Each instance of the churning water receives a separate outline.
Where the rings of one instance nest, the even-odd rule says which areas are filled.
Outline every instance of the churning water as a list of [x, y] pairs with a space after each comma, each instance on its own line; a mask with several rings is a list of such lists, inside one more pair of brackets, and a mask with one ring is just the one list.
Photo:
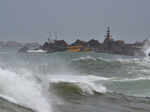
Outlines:
[[150, 105], [149, 107], [150, 100], [150, 58], [148, 57], [130, 57], [124, 56], [90, 52], [88, 53], [74, 53], [64, 52], [48, 54], [40, 53], [19, 54], [14, 50], [7, 49], [3, 49], [0, 53], [0, 112], [150, 112]]

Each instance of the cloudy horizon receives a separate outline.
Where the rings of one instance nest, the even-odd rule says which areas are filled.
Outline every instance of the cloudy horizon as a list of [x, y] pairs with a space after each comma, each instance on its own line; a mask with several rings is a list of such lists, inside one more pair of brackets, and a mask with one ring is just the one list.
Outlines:
[[[149, 0], [0, 0], [0, 12], [1, 16], [0, 23], [0, 40], [26, 41], [43, 42], [47, 40], [48, 36], [48, 32], [58, 32], [58, 39], [63, 39], [70, 42], [78, 38], [82, 40], [88, 40], [92, 38], [99, 40], [101, 43], [104, 39], [104, 36], [106, 31], [106, 27], [109, 26], [111, 27], [111, 31], [114, 39], [125, 40], [126, 42], [130, 42], [141, 41], [145, 39], [150, 37], [150, 16], [149, 12], [150, 8], [149, 6], [150, 2]], [[81, 32], [77, 36], [76, 32]]]

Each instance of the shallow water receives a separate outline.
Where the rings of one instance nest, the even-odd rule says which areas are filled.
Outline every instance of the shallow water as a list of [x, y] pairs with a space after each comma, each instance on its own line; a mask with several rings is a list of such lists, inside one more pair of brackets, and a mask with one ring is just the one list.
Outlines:
[[147, 57], [134, 57], [115, 55], [91, 52], [87, 53], [76, 53], [62, 52], [49, 54], [41, 53], [31, 53], [27, 54], [23, 53], [17, 53], [17, 49], [2, 49], [0, 52], [0, 109], [1, 112], [30, 112], [31, 110], [37, 112], [149, 112], [150, 110], [150, 90], [149, 86], [150, 82], [150, 59]]

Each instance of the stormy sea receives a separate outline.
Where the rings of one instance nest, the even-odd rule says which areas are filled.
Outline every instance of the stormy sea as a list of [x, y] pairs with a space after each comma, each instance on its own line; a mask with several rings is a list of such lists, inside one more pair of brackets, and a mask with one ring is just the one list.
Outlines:
[[150, 59], [148, 56], [142, 57], [134, 57], [101, 53], [90, 52], [82, 53], [61, 52], [51, 53], [18, 53], [16, 49], [4, 48], [0, 50], [0, 112], [150, 112]]

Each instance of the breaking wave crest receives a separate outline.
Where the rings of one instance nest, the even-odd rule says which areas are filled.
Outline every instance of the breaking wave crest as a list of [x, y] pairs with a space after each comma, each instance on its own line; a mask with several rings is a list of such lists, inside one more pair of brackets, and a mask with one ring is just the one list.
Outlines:
[[78, 57], [80, 58], [71, 59], [74, 61], [89, 61], [87, 60], [96, 61], [101, 61], [110, 62], [111, 60], [110, 59], [106, 59], [101, 57], [95, 57], [88, 55], [89, 56]]
[[26, 75], [20, 74], [16, 74], [18, 73], [9, 70], [0, 68], [0, 97], [4, 97], [2, 98], [6, 99], [11, 102], [15, 103], [19, 105], [26, 106], [24, 107], [30, 108], [38, 112], [51, 112], [51, 108], [49, 103], [46, 98], [46, 97], [43, 93], [42, 87], [40, 83], [36, 83], [38, 82], [33, 77], [29, 79], [24, 76]]
[[61, 90], [68, 94], [69, 93], [74, 94], [76, 93], [82, 95], [94, 95], [96, 93], [102, 93], [100, 94], [105, 93], [106, 93], [107, 90], [106, 87], [105, 87], [102, 85], [96, 86], [95, 84], [91, 83], [74, 83], [64, 82], [60, 82], [58, 83], [53, 83], [53, 87], [58, 90], [59, 88], [59, 92]]
[[92, 60], [96, 61], [97, 59], [91, 56], [84, 56], [86, 57], [82, 57], [73, 59], [73, 61], [74, 61], [87, 60]]
[[73, 93], [77, 93], [83, 95], [94, 95], [96, 93], [105, 93], [107, 92], [107, 88], [101, 83], [102, 84], [97, 84], [96, 81], [103, 81], [101, 82], [109, 80], [109, 78], [101, 77], [94, 76], [90, 75], [86, 76], [69, 76], [63, 75], [60, 77], [59, 75], [57, 78], [55, 74], [55, 77], [50, 77], [49, 79], [51, 80], [49, 80], [51, 84], [54, 88], [58, 90], [58, 89], [61, 90], [66, 93], [70, 92]]
[[82, 57], [73, 59], [73, 61], [93, 61], [97, 62], [101, 61], [102, 62], [112, 63], [116, 62], [124, 64], [132, 64], [130, 63], [134, 64], [133, 63], [135, 64], [146, 65], [146, 66], [150, 64], [150, 58], [148, 57], [132, 57], [128, 58], [130, 57], [126, 58], [122, 57], [116, 57], [118, 58], [115, 57], [111, 59], [103, 58], [104, 57], [99, 57], [85, 56], [86, 57]]
[[146, 80], [150, 80], [150, 76], [140, 76], [138, 77], [132, 78], [128, 78], [118, 79], [116, 78], [115, 80], [115, 78], [111, 81], [124, 82], [130, 82], [137, 81]]
[[131, 58], [117, 57], [118, 58], [115, 57], [111, 59], [100, 57], [85, 56], [83, 57], [81, 57], [73, 59], [72, 61], [77, 61], [75, 62], [82, 61], [88, 61], [101, 62], [112, 63], [116, 62], [125, 64], [128, 63], [140, 63], [142, 61], [148, 61], [148, 58], [137, 58], [133, 57]]

